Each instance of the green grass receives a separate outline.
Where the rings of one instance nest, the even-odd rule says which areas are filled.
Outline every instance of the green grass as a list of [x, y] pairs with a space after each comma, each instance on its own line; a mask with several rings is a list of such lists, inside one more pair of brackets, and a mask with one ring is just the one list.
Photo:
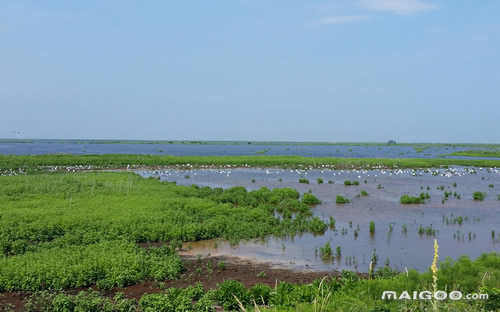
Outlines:
[[442, 156], [455, 156], [474, 157], [483, 157], [500, 158], [500, 151], [482, 150], [468, 150], [464, 151], [459, 151], [444, 155]]
[[[214, 305], [223, 306], [225, 311], [241, 311], [238, 301], [249, 311], [275, 312], [280, 311], [308, 311], [312, 312], [347, 311], [371, 312], [376, 311], [406, 311], [411, 312], [432, 311], [432, 301], [424, 300], [381, 300], [381, 293], [386, 290], [393, 290], [399, 294], [403, 291], [413, 292], [432, 289], [432, 272], [419, 273], [413, 270], [399, 274], [387, 269], [381, 269], [373, 274], [372, 279], [363, 279], [353, 272], [344, 271], [338, 278], [324, 278], [309, 284], [300, 285], [277, 281], [272, 287], [260, 283], [248, 289], [238, 281], [228, 280], [218, 284], [216, 288], [211, 290], [204, 290], [202, 286], [197, 284], [184, 288], [170, 288], [163, 292], [152, 294], [144, 294], [139, 300], [126, 298], [118, 292], [113, 298], [92, 290], [81, 292], [75, 295], [53, 292], [44, 292], [33, 295], [30, 300], [30, 306], [43, 306], [49, 311], [93, 311], [114, 312], [137, 311], [191, 311], [195, 312], [215, 311]], [[500, 307], [500, 255], [492, 253], [483, 255], [473, 261], [466, 257], [462, 257], [456, 261], [446, 260], [439, 265], [437, 284], [438, 290], [459, 290], [465, 293], [484, 293], [490, 296], [489, 300], [454, 300], [437, 301], [438, 311], [497, 311]], [[329, 258], [333, 255], [331, 246], [327, 243], [322, 254]], [[253, 301], [260, 307], [255, 308]]]
[[[223, 238], [233, 241], [242, 239], [307, 232], [322, 233], [328, 226], [318, 218], [311, 216], [310, 206], [320, 201], [310, 193], [300, 201], [298, 192], [292, 189], [261, 189], [249, 192], [244, 187], [235, 187], [226, 190], [183, 186], [143, 178], [131, 173], [79, 173], [75, 174], [47, 174], [9, 177], [0, 177], [0, 292], [5, 291], [76, 288], [96, 284], [100, 289], [129, 285], [142, 280], [162, 280], [175, 278], [182, 268], [180, 261], [174, 250], [181, 240], [185, 242], [216, 238]], [[145, 250], [136, 244], [148, 242], [166, 242], [171, 248], [156, 248]]]
[[40, 155], [28, 156], [0, 155], [0, 171], [12, 169], [36, 170], [40, 168], [52, 166], [82, 166], [96, 168], [127, 168], [127, 166], [138, 167], [176, 166], [193, 167], [209, 166], [220, 167], [225, 166], [248, 167], [269, 167], [298, 168], [319, 167], [324, 166], [339, 169], [366, 168], [428, 168], [453, 165], [462, 166], [495, 167], [500, 167], [500, 160], [482, 159], [477, 160], [449, 159], [429, 159], [349, 158], [325, 158], [294, 156], [181, 156], [155, 155], [137, 155], [117, 154], [95, 155], [62, 155]]

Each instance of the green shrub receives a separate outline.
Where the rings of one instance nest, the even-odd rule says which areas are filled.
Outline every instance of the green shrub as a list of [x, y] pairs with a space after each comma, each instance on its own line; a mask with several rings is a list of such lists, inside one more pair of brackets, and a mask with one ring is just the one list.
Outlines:
[[218, 288], [215, 296], [217, 301], [223, 306], [225, 310], [239, 310], [239, 306], [237, 301], [236, 301], [235, 297], [245, 306], [250, 303], [250, 295], [247, 289], [240, 282], [232, 280], [227, 280], [222, 283], [217, 285]]
[[299, 178], [299, 183], [308, 184], [309, 184], [309, 180], [305, 178]]
[[251, 288], [250, 291], [250, 295], [252, 299], [253, 300], [259, 305], [268, 305], [272, 294], [272, 288], [266, 285], [262, 284], [257, 284]]

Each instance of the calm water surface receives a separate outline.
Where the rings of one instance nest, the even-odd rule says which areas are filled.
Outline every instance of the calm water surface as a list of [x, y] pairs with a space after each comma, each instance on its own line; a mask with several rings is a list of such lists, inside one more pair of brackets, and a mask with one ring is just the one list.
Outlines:
[[[35, 141], [31, 143], [10, 143], [0, 142], [0, 154], [27, 155], [52, 154], [60, 153], [80, 155], [87, 154], [143, 154], [185, 156], [231, 156], [254, 155], [294, 155], [310, 157], [343, 157], [366, 158], [429, 158], [444, 157], [440, 155], [464, 150], [475, 149], [464, 147], [438, 146], [431, 147], [419, 152], [412, 146], [372, 146], [362, 145], [358, 146], [346, 145], [292, 145], [238, 144], [149, 144], [145, 143], [137, 144], [124, 143], [114, 144], [75, 142], [65, 142]], [[468, 158], [466, 157], [449, 157], [453, 158]]]

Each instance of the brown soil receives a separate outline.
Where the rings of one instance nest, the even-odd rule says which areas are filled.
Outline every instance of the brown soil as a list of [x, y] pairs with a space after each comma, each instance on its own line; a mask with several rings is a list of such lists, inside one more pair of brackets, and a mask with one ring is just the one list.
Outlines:
[[[337, 277], [339, 272], [297, 272], [285, 269], [279, 269], [273, 268], [268, 264], [253, 263], [249, 261], [241, 260], [236, 258], [220, 257], [212, 257], [199, 259], [195, 257], [184, 257], [183, 260], [185, 270], [181, 275], [179, 279], [162, 282], [147, 281], [134, 285], [123, 288], [117, 288], [105, 293], [105, 295], [110, 296], [117, 292], [123, 292], [128, 297], [138, 299], [145, 293], [157, 293], [169, 287], [186, 287], [199, 282], [203, 285], [205, 289], [212, 289], [225, 280], [236, 280], [241, 282], [247, 287], [251, 287], [259, 283], [265, 284], [273, 287], [278, 281], [284, 281], [296, 284], [306, 284], [325, 276]], [[13, 293], [4, 293], [0, 294], [0, 311], [4, 311], [5, 307], [11, 304], [15, 311], [23, 311], [23, 300], [28, 297], [31, 293], [18, 292]], [[65, 292], [69, 293], [77, 293], [81, 288]], [[220, 263], [224, 263], [223, 267]]]

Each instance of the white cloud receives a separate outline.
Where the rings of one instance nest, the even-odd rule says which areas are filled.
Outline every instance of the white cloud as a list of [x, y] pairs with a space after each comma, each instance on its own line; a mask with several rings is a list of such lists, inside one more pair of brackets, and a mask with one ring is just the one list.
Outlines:
[[431, 3], [425, 2], [421, 0], [360, 0], [360, 5], [365, 8], [371, 10], [392, 12], [393, 13], [403, 15], [408, 15], [430, 10], [437, 8], [437, 6]]
[[322, 24], [341, 24], [355, 22], [362, 21], [368, 19], [368, 17], [366, 16], [333, 16], [331, 17], [326, 17], [320, 20], [321, 25]]

